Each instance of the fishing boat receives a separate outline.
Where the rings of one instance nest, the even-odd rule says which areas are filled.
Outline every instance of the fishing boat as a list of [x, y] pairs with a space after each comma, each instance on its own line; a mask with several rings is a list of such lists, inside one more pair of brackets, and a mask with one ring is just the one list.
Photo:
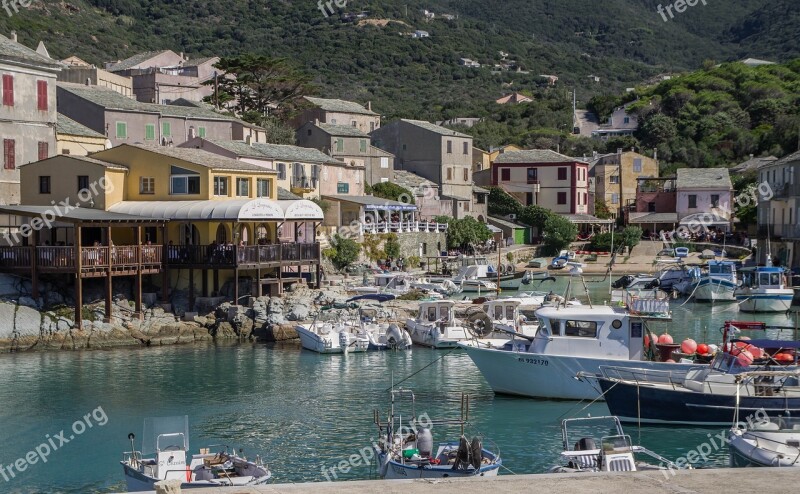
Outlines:
[[464, 256], [459, 259], [459, 266], [451, 281], [464, 292], [496, 291], [498, 287], [503, 290], [517, 290], [530, 278], [526, 278], [527, 271], [523, 270], [517, 271], [513, 264], [504, 264], [500, 263], [496, 266], [489, 263], [485, 256]]
[[[461, 418], [452, 420], [423, 420], [416, 414], [414, 392], [409, 389], [391, 389], [391, 405], [387, 421], [382, 421], [378, 410], [374, 410], [374, 421], [379, 430], [380, 442], [374, 446], [379, 468], [379, 474], [382, 479], [410, 479], [421, 478], [430, 479], [491, 477], [496, 476], [502, 463], [498, 449], [491, 451], [483, 446], [483, 440], [477, 435], [470, 441], [465, 434], [465, 428], [469, 414], [469, 397], [463, 394], [461, 398]], [[462, 428], [459, 441], [434, 443], [433, 432], [449, 426]], [[402, 422], [402, 415], [395, 411], [395, 400], [403, 398], [410, 400], [411, 408], [410, 415], [406, 414], [407, 424]]]
[[764, 420], [737, 421], [732, 428], [728, 436], [728, 444], [730, 455], [730, 467], [800, 467], [800, 418], [787, 416], [785, 417], [768, 417]]
[[360, 336], [365, 336], [369, 342], [369, 350], [406, 350], [410, 351], [413, 343], [408, 333], [396, 324], [387, 322], [379, 322], [377, 318], [377, 311], [370, 309], [359, 309], [361, 328]]
[[[630, 436], [625, 434], [618, 418], [613, 416], [602, 416], [598, 417], [576, 418], [562, 420], [562, 432], [563, 450], [560, 456], [563, 463], [550, 468], [549, 473], [610, 472], [629, 472], [645, 470], [659, 470], [688, 468], [679, 466], [667, 459], [641, 446], [633, 445]], [[649, 457], [650, 462], [638, 460], [636, 455]]]
[[[601, 366], [612, 365], [658, 369], [693, 366], [688, 364], [660, 362], [659, 352], [653, 342], [656, 338], [648, 325], [672, 321], [667, 300], [652, 301], [654, 313], [633, 314], [623, 306], [599, 306], [595, 305], [542, 307], [534, 312], [539, 324], [536, 334], [532, 339], [514, 338], [499, 348], [490, 348], [473, 341], [465, 341], [458, 344], [466, 351], [495, 393], [541, 398], [582, 400], [598, 398], [600, 394], [592, 384], [575, 378], [580, 371], [599, 372]], [[650, 342], [648, 346], [643, 345], [647, 334]]]
[[639, 423], [675, 423], [695, 425], [726, 425], [732, 423], [738, 406], [741, 415], [755, 415], [759, 413], [775, 416], [800, 414], [800, 370], [794, 365], [774, 369], [770, 366], [780, 364], [778, 357], [783, 351], [800, 349], [800, 342], [771, 340], [734, 340], [733, 344], [752, 345], [778, 352], [768, 359], [771, 364], [762, 369], [751, 367], [752, 357], [743, 358], [741, 348], [735, 345], [733, 351], [717, 353], [710, 366], [686, 369], [641, 369], [613, 367], [602, 368], [600, 375], [589, 376], [587, 380], [596, 380], [612, 414], [624, 421]]
[[767, 266], [763, 267], [746, 268], [739, 271], [742, 277], [742, 285], [736, 289], [735, 296], [739, 304], [739, 309], [744, 312], [785, 312], [789, 310], [794, 296], [794, 289], [788, 286], [789, 281], [787, 273], [783, 268]]
[[358, 352], [366, 352], [370, 346], [370, 341], [363, 331], [358, 321], [346, 321], [343, 316], [340, 312], [335, 319], [324, 321], [317, 318], [309, 324], [298, 324], [294, 328], [299, 336], [302, 348], [322, 354], [344, 354]]
[[407, 319], [405, 326], [413, 343], [438, 349], [445, 348], [456, 348], [459, 341], [467, 340], [470, 336], [463, 322], [455, 317], [454, 308], [456, 303], [451, 300], [441, 300], [437, 301], [425, 301], [420, 304], [417, 317]]
[[224, 446], [211, 447], [200, 449], [198, 454], [193, 454], [187, 459], [189, 451], [188, 416], [181, 417], [162, 417], [145, 419], [141, 450], [137, 451], [134, 445], [135, 434], [131, 433], [127, 436], [131, 444], [131, 451], [123, 453], [122, 465], [128, 492], [139, 492], [154, 491], [156, 483], [165, 480], [181, 480], [181, 489], [207, 488], [229, 486], [234, 487], [254, 486], [264, 484], [270, 479], [271, 473], [258, 456], [253, 462], [236, 453], [234, 449]]
[[713, 260], [708, 262], [707, 270], [701, 273], [691, 284], [690, 289], [696, 301], [719, 302], [729, 302], [736, 301], [736, 297], [734, 293], [738, 285], [736, 271], [736, 263], [732, 261], [719, 261]]

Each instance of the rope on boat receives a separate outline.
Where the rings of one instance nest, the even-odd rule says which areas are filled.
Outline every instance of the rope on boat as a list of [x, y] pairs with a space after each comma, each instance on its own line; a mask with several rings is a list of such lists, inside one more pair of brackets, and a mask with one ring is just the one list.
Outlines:
[[[613, 388], [622, 381], [617, 381], [606, 391], [600, 394], [594, 399], [583, 407], [583, 408], [576, 413], [579, 414], [587, 408], [592, 405], [598, 400], [602, 398], [607, 393], [613, 389]], [[582, 403], [587, 400], [583, 399], [574, 406], [566, 412], [560, 416], [559, 416], [557, 420], [561, 420], [565, 416], [571, 413], [574, 408]]]
[[454, 348], [429, 363], [420, 369], [414, 372], [398, 382], [394, 383], [391, 387], [385, 389], [384, 392], [391, 391], [393, 387], [398, 385], [406, 381], [414, 376], [419, 373], [423, 371], [435, 363], [442, 359], [456, 350], [460, 348]]

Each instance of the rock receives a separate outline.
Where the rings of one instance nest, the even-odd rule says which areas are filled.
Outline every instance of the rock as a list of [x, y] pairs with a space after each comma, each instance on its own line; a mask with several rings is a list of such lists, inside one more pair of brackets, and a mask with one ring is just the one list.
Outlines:
[[14, 327], [13, 322], [15, 318], [16, 306], [13, 304], [6, 302], [0, 302], [0, 321], [5, 322], [0, 325], [0, 339], [11, 339], [14, 335]]
[[181, 494], [181, 487], [182, 481], [178, 479], [172, 479], [170, 480], [165, 480], [155, 483], [155, 490], [156, 494]]
[[48, 291], [45, 295], [45, 299], [47, 304], [51, 306], [64, 304], [65, 300], [64, 296], [57, 292], [53, 291]]
[[20, 336], [39, 336], [41, 331], [42, 319], [42, 315], [36, 310], [26, 306], [18, 306], [15, 315], [13, 319], [14, 323], [14, 328]]
[[34, 299], [32, 297], [26, 296], [21, 296], [18, 301], [19, 305], [30, 307], [35, 309], [39, 307], [39, 303]]
[[310, 314], [309, 304], [307, 304], [299, 301], [292, 304], [287, 315], [286, 314], [286, 319], [290, 321], [302, 321], [308, 318]]
[[16, 297], [22, 294], [21, 287], [22, 279], [8, 274], [0, 274], [0, 297]]

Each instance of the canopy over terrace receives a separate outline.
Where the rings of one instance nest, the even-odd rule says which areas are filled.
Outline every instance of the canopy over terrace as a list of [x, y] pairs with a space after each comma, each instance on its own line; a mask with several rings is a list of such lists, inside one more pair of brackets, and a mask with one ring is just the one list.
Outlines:
[[601, 226], [605, 228], [614, 223], [614, 219], [601, 219], [591, 215], [585, 214], [563, 214], [562, 216], [572, 223], [579, 225], [579, 231], [585, 235], [596, 233], [594, 231], [595, 226]]
[[628, 223], [632, 225], [639, 225], [646, 229], [651, 228], [651, 234], [654, 235], [663, 230], [666, 231], [673, 231], [678, 223], [678, 213], [670, 212], [664, 213], [630, 213]]
[[371, 196], [327, 195], [322, 198], [331, 202], [335, 205], [330, 218], [331, 223], [325, 224], [339, 228], [351, 227], [357, 224], [358, 234], [371, 233], [397, 233], [427, 231], [443, 231], [447, 226], [433, 223], [417, 221], [415, 212], [419, 211], [417, 205]]
[[680, 221], [680, 225], [687, 227], [690, 231], [695, 232], [708, 229], [710, 227], [716, 227], [721, 228], [726, 231], [730, 230], [731, 221], [730, 219], [716, 212], [702, 212], [700, 213], [694, 213], [683, 217]]

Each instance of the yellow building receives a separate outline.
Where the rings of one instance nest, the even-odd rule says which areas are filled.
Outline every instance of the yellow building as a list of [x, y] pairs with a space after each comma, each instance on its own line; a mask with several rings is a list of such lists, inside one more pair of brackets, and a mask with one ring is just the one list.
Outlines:
[[103, 135], [61, 114], [57, 114], [56, 134], [57, 154], [66, 154], [83, 156], [106, 149], [111, 147], [110, 141]]
[[657, 178], [659, 174], [659, 168], [657, 160], [632, 151], [621, 152], [600, 156], [595, 159], [590, 169], [590, 176], [595, 177], [595, 199], [604, 202], [614, 218], [621, 216], [626, 207], [635, 206], [638, 178]]
[[479, 172], [483, 170], [488, 170], [491, 166], [491, 154], [486, 151], [480, 149], [476, 147], [472, 147], [473, 153], [472, 152], [473, 159], [473, 174]]
[[[170, 288], [189, 288], [190, 306], [197, 296], [239, 301], [241, 295], [261, 295], [264, 286], [281, 291], [284, 284], [301, 281], [319, 282], [320, 245], [315, 240], [316, 229], [323, 219], [323, 212], [312, 200], [278, 200], [275, 170], [194, 149], [124, 144], [89, 156], [62, 155], [21, 166], [23, 205], [0, 207], [8, 237], [0, 249], [0, 272], [30, 273], [35, 287], [40, 276], [62, 273], [76, 274], [76, 307], [80, 307], [82, 278], [105, 277], [107, 315], [110, 311], [113, 276], [136, 276], [136, 312], [141, 312], [142, 276], [161, 274], [160, 280], [150, 280], [153, 285], [161, 284], [162, 302], [168, 300]], [[231, 280], [231, 290], [221, 290]]]
[[498, 148], [494, 148], [490, 150], [489, 155], [489, 162], [494, 163], [500, 155], [507, 152], [511, 152], [522, 151], [523, 149], [515, 145], [512, 144], [504, 146]]

